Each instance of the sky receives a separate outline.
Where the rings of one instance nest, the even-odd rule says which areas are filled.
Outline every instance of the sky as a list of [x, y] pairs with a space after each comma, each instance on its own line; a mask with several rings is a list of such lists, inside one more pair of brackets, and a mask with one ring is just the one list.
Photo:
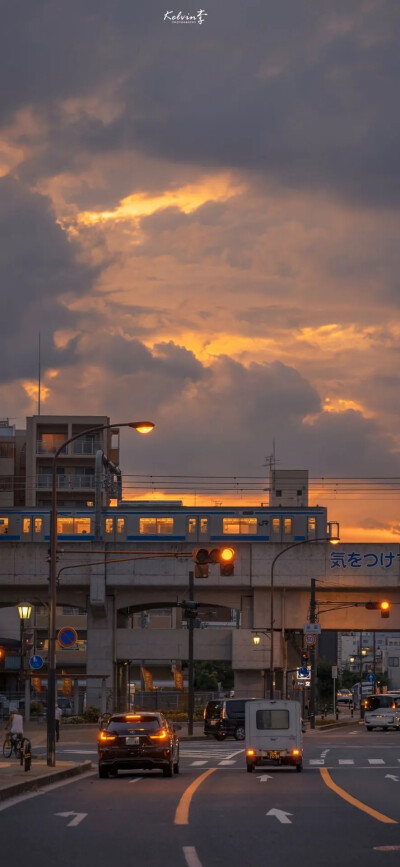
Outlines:
[[[0, 414], [22, 428], [26, 416], [37, 413], [37, 356], [40, 331], [42, 370], [41, 413], [107, 414], [115, 423], [149, 417], [157, 426], [146, 441], [122, 434], [121, 467], [125, 474], [267, 476], [266, 457], [275, 449], [278, 468], [308, 469], [311, 477], [400, 477], [399, 388], [400, 159], [399, 154], [400, 5], [393, 0], [211, 0], [198, 20], [200, 5], [189, 0], [170, 6], [159, 0], [0, 0], [3, 23], [0, 37], [0, 145], [0, 287], [4, 314], [0, 320]], [[371, 494], [353, 500], [339, 495], [327, 501], [330, 519], [341, 521], [342, 538], [398, 542], [400, 530], [398, 497]]]

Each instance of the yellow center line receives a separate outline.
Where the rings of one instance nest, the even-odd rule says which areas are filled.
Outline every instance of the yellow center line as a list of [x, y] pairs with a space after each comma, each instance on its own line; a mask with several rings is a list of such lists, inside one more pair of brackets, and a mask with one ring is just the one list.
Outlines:
[[208, 770], [198, 777], [194, 781], [184, 792], [177, 807], [175, 815], [174, 824], [181, 825], [185, 825], [189, 824], [189, 812], [191, 800], [195, 792], [205, 779], [217, 769], [213, 768]]
[[375, 810], [352, 796], [343, 789], [335, 784], [326, 768], [320, 768], [320, 773], [325, 784], [330, 788], [339, 796], [354, 806], [370, 815], [379, 821], [385, 823], [397, 824], [397, 821]]

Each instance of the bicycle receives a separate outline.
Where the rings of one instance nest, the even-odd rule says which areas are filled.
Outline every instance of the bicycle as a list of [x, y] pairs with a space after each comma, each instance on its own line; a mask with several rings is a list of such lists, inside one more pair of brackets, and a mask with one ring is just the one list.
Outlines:
[[7, 733], [6, 737], [3, 744], [3, 756], [7, 758], [11, 757], [12, 753], [14, 752], [15, 757], [19, 758], [22, 741], [22, 736], [16, 733]]

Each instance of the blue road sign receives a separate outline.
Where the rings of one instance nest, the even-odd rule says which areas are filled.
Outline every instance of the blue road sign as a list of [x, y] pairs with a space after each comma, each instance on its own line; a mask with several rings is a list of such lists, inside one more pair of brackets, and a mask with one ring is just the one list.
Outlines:
[[30, 667], [35, 670], [36, 670], [40, 669], [43, 665], [44, 663], [43, 658], [39, 655], [34, 655], [29, 659]]
[[372, 672], [368, 672], [366, 676], [366, 678], [367, 682], [372, 683], [376, 682], [375, 681], [375, 676]]
[[310, 676], [310, 669], [305, 666], [298, 668], [298, 676], [301, 678], [307, 678], [307, 680]]
[[74, 647], [77, 643], [77, 634], [76, 630], [72, 627], [64, 627], [58, 631], [58, 642], [61, 647], [66, 648], [70, 648]]

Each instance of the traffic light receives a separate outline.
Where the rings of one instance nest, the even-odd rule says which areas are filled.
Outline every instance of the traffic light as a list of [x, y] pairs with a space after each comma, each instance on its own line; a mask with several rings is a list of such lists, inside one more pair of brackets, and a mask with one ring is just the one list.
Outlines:
[[32, 631], [24, 631], [23, 636], [23, 647], [24, 651], [28, 652], [32, 649], [34, 642], [34, 632]]
[[198, 608], [198, 603], [194, 601], [188, 601], [184, 600], [180, 605], [183, 609], [183, 613], [186, 620], [191, 619], [195, 620], [197, 618]]
[[308, 651], [304, 650], [301, 654], [301, 660], [302, 666], [308, 666], [309, 660], [309, 655]]
[[381, 610], [381, 618], [388, 618], [390, 615], [390, 603], [386, 600], [381, 601], [370, 601], [365, 604], [366, 609], [373, 610]]
[[203, 548], [193, 550], [193, 559], [195, 563], [195, 578], [208, 578], [208, 564], [220, 564], [220, 575], [232, 575], [234, 571], [235, 550], [232, 548], [215, 548], [211, 549]]

